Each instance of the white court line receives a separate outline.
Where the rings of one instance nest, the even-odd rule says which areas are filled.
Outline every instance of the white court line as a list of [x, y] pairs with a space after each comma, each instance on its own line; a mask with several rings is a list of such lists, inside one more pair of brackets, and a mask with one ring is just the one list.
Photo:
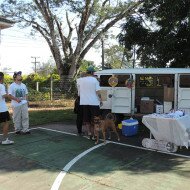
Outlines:
[[[170, 155], [181, 157], [185, 158], [189, 158], [190, 160], [190, 156], [188, 156], [180, 154], [172, 153], [161, 151], [156, 150], [152, 149], [150, 149], [143, 147], [132, 145], [127, 144], [123, 143], [116, 142], [112, 141], [108, 141], [107, 139], [107, 142], [120, 145], [128, 147], [130, 147], [138, 149], [150, 151], [155, 152], [157, 152]], [[34, 127], [36, 128], [32, 128], [29, 130], [34, 130], [39, 129], [46, 130], [59, 133], [66, 134], [74, 136], [77, 136], [77, 134], [66, 132], [52, 129], [40, 127]], [[16, 133], [14, 132], [9, 132], [9, 134]], [[0, 135], [2, 135], [1, 133]], [[86, 136], [85, 138], [87, 138]]]
[[[87, 154], [92, 151], [104, 145], [102, 142], [101, 144], [94, 146], [80, 154], [73, 159], [64, 167], [55, 180], [51, 188], [51, 190], [58, 190], [60, 186], [63, 179], [71, 167], [79, 160]], [[150, 151], [154, 152], [158, 152], [164, 154], [176, 156], [190, 159], [190, 156], [183, 155], [181, 154], [171, 153], [160, 151], [155, 150], [142, 147], [138, 146], [130, 145], [128, 144], [120, 143], [112, 141], [107, 141], [105, 142], [110, 143], [124, 146], [138, 149]], [[36, 127], [36, 128], [29, 129], [31, 130], [40, 129], [50, 131], [59, 133], [66, 134], [74, 136], [78, 136], [76, 134], [72, 133], [65, 132], [57, 130], [46, 128], [40, 127]], [[15, 132], [11, 132], [9, 133], [13, 133]]]
[[72, 135], [73, 136], [77, 136], [77, 134], [66, 132], [52, 129], [40, 127], [37, 128], [39, 129], [48, 130], [49, 131], [56, 132], [64, 134]]
[[189, 158], [190, 160], [190, 156], [188, 156], [180, 154], [173, 153], [161, 151], [152, 149], [150, 149], [143, 147], [131, 145], [122, 143], [120, 143], [112, 141], [107, 141], [110, 143], [124, 146], [129, 147], [135, 148], [138, 149], [150, 151], [155, 152], [163, 153], [164, 154], [176, 156], [185, 158]]
[[[59, 190], [59, 188], [64, 178], [71, 167], [79, 160], [87, 154], [95, 149], [100, 148], [98, 147], [105, 145], [102, 143], [100, 144], [95, 146], [85, 151], [77, 156], [73, 159], [64, 167], [55, 180], [51, 188], [51, 190]], [[121, 143], [116, 142], [112, 141], [105, 141], [108, 143], [116, 144], [128, 147], [130, 147], [138, 149], [146, 150], [154, 152], [159, 152], [165, 154], [172, 155], [180, 157], [189, 158], [190, 160], [190, 156], [188, 156], [172, 153], [168, 153], [160, 151], [156, 151], [156, 150], [149, 149], [142, 147], [132, 145]], [[64, 132], [62, 131], [38, 127], [41, 129], [47, 130], [64, 134], [68, 134], [76, 136], [76, 134]]]
[[[113, 141], [111, 141], [107, 140], [106, 142], [114, 144], [116, 144], [124, 146], [138, 149], [150, 151], [155, 152], [157, 152], [170, 155], [181, 157], [185, 158], [189, 158], [190, 160], [190, 156], [188, 156], [180, 154], [172, 153], [161, 151], [156, 150], [152, 149], [150, 149], [143, 147], [133, 145], [122, 143], [117, 142]], [[69, 134], [74, 136], [78, 136], [76, 134], [72, 133], [65, 132], [57, 130], [56, 130], [45, 128], [38, 127], [41, 129], [52, 131], [65, 134]], [[86, 136], [85, 138], [87, 138]]]
[[104, 145], [102, 142], [101, 144], [94, 146], [88, 149], [77, 156], [73, 159], [64, 167], [55, 180], [51, 188], [51, 190], [58, 190], [60, 186], [63, 179], [71, 167], [79, 160], [87, 154], [92, 151]]

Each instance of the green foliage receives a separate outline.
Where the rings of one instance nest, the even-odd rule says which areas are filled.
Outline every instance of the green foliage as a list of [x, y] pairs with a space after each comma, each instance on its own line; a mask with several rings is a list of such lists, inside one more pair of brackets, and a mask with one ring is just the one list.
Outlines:
[[91, 65], [95, 67], [94, 62], [93, 61], [83, 60], [82, 59], [79, 70], [81, 72], [86, 72], [87, 68]]
[[11, 76], [7, 74], [5, 74], [4, 77], [4, 83], [6, 84], [10, 84], [14, 81], [13, 80], [12, 76]]
[[170, 0], [161, 1], [153, 0], [145, 0], [143, 6], [138, 10], [138, 14], [133, 16], [134, 17], [127, 18], [126, 24], [123, 25], [123, 31], [119, 37], [121, 44], [125, 45], [126, 49], [132, 50], [134, 46], [138, 46], [137, 53], [138, 57], [141, 61], [141, 66], [152, 67], [189, 67], [190, 65], [190, 0], [185, 0], [181, 1], [177, 0], [172, 1]]
[[105, 49], [105, 66], [109, 68], [121, 68], [127, 65], [129, 67], [130, 67], [129, 63], [124, 56], [125, 52], [124, 52], [125, 50], [123, 46], [114, 45], [109, 48]]
[[39, 101], [46, 100], [50, 100], [50, 93], [48, 92], [40, 92], [35, 90], [31, 88], [28, 88], [29, 94], [28, 92], [29, 101]]
[[47, 80], [47, 77], [38, 75], [39, 74], [31, 74], [29, 75], [25, 78], [23, 78], [23, 84], [24, 82], [27, 86], [28, 87], [35, 89], [36, 89], [36, 82], [41, 82], [39, 83], [44, 82]]

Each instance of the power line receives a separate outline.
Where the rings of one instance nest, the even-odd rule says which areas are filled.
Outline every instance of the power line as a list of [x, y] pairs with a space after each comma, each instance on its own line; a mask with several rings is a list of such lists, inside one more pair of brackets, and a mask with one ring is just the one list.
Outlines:
[[39, 62], [37, 62], [37, 58], [41, 58], [39, 57], [31, 56], [31, 58], [35, 59], [33, 60], [35, 61], [30, 63], [34, 63], [35, 67], [35, 74], [37, 71], [37, 63], [41, 63]]

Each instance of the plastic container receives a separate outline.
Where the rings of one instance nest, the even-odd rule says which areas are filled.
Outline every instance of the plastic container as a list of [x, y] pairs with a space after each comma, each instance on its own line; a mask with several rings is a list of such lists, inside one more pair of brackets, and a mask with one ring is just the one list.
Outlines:
[[121, 129], [122, 129], [122, 123], [120, 123], [119, 125], [118, 123], [118, 128]]
[[135, 119], [129, 118], [131, 119], [123, 120], [122, 123], [122, 134], [125, 136], [132, 136], [137, 134], [138, 130], [138, 121]]

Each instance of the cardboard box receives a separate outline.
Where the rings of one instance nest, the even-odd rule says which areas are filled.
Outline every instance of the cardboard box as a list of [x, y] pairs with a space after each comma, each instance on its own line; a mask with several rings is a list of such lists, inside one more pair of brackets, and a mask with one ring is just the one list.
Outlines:
[[154, 111], [154, 100], [150, 99], [151, 100], [141, 100], [140, 107], [140, 113], [149, 114], [149, 113], [153, 113]]
[[164, 113], [169, 113], [172, 108], [172, 102], [168, 102], [164, 101]]
[[156, 113], [158, 114], [162, 114], [163, 112], [163, 105], [156, 105]]
[[164, 87], [164, 101], [168, 101], [169, 102], [174, 101], [174, 88], [169, 87], [165, 86]]

